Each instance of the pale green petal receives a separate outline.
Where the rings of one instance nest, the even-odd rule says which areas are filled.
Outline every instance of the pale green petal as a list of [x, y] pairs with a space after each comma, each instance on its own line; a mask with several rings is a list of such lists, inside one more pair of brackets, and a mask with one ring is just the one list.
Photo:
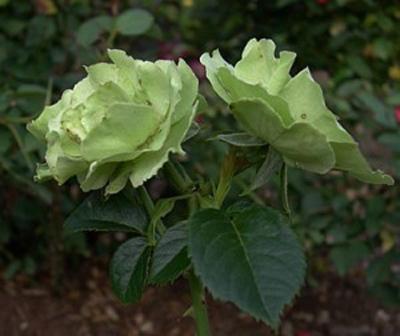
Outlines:
[[60, 138], [59, 134], [53, 132], [48, 134], [47, 138], [48, 142], [48, 146], [45, 158], [50, 171], [59, 184], [63, 184], [67, 179], [75, 175], [80, 173], [88, 168], [88, 163], [80, 158], [76, 158], [68, 156], [64, 151], [62, 145], [62, 141], [65, 138]]
[[[134, 59], [130, 56], [127, 55], [125, 51], [115, 49], [107, 51], [110, 58], [114, 63], [117, 67], [116, 83], [127, 93], [134, 102], [141, 105], [151, 103], [148, 97], [147, 88], [144, 87], [141, 77], [140, 70], [143, 64], [151, 62], [147, 62], [140, 60]], [[150, 94], [153, 95], [154, 93]]]
[[177, 104], [180, 99], [180, 93], [182, 89], [182, 81], [176, 65], [173, 61], [165, 60], [159, 60], [155, 62], [155, 65], [160, 68], [169, 80], [169, 96], [168, 101], [169, 99], [169, 104], [167, 114], [171, 114], [175, 113]]
[[129, 179], [129, 177], [132, 172], [134, 164], [134, 161], [128, 161], [120, 164], [117, 168], [113, 175], [111, 176], [110, 181], [106, 187], [105, 192], [106, 195], [114, 194], [117, 193], [123, 189], [126, 185]]
[[139, 146], [133, 151], [118, 154], [105, 158], [100, 161], [101, 163], [110, 162], [130, 161], [138, 157], [144, 153], [149, 152], [158, 151], [163, 145], [170, 132], [171, 126], [171, 114], [169, 114], [164, 117], [164, 120], [161, 121], [157, 131], [152, 135], [148, 137], [146, 142]]
[[51, 172], [49, 167], [48, 167], [47, 163], [43, 163], [45, 164], [38, 164], [37, 167], [36, 174], [34, 177], [35, 181], [42, 182], [46, 181], [52, 178], [53, 176]]
[[125, 103], [118, 103], [111, 106], [107, 112], [102, 122], [96, 127], [90, 131], [82, 143], [82, 155], [86, 160], [91, 162], [106, 159], [118, 155], [128, 153], [134, 153], [137, 148], [145, 143], [149, 137], [155, 134], [160, 124], [160, 116], [152, 107]]
[[235, 66], [234, 74], [239, 78], [251, 84], [260, 84], [271, 94], [277, 94], [284, 86], [288, 82], [290, 78], [289, 72], [296, 56], [295, 53], [285, 51], [280, 53], [280, 58], [275, 58], [275, 50], [276, 46], [272, 40], [261, 39], [260, 42], [253, 38], [247, 44], [242, 54], [242, 58]]
[[86, 99], [84, 106], [84, 110], [81, 114], [81, 123], [83, 128], [85, 132], [85, 136], [81, 139], [84, 139], [87, 133], [88, 133], [102, 121], [106, 113], [110, 106], [116, 103], [125, 103], [132, 102], [132, 100], [121, 87], [113, 82], [108, 82], [98, 87], [94, 93]]
[[70, 105], [72, 90], [66, 90], [63, 95], [61, 99], [55, 104], [45, 107], [43, 111], [38, 118], [30, 122], [27, 127], [28, 131], [32, 133], [35, 137], [41, 140], [45, 140], [46, 135], [49, 131], [49, 122], [57, 116], [62, 114], [66, 108]]
[[296, 58], [296, 54], [292, 52], [284, 51], [280, 53], [279, 63], [274, 72], [272, 78], [268, 81], [267, 88], [268, 92], [273, 95], [279, 94], [282, 89], [288, 82], [291, 78], [290, 74], [290, 70]]
[[231, 71], [233, 71], [233, 67], [223, 59], [219, 51], [220, 50], [213, 50], [211, 57], [209, 53], [201, 54], [200, 61], [206, 68], [206, 75], [216, 93], [226, 102], [228, 103], [231, 101], [226, 89], [219, 81], [217, 74], [218, 70], [222, 68], [226, 68]]
[[62, 148], [59, 134], [55, 132], [49, 132], [46, 138], [47, 142], [48, 140], [48, 145], [45, 157], [47, 163], [50, 169], [51, 170], [55, 169], [57, 163], [58, 157], [62, 156], [66, 156]]
[[322, 174], [326, 173], [334, 167], [335, 163], [335, 156], [331, 146], [327, 140], [325, 135], [317, 130], [309, 124], [305, 123], [296, 123], [287, 130], [286, 130], [276, 139], [271, 143], [272, 147], [282, 154], [284, 161], [289, 165]]
[[72, 157], [76, 159], [82, 159], [80, 147], [80, 143], [79, 143], [75, 141], [69, 136], [67, 134], [61, 133], [61, 136], [59, 136], [58, 141], [59, 144], [61, 149], [65, 155], [65, 156]]
[[297, 121], [306, 122], [311, 123], [324, 132], [325, 122], [320, 122], [320, 118], [332, 118], [334, 117], [330, 111], [326, 107], [324, 100], [322, 91], [320, 87], [312, 78], [309, 70], [307, 67], [288, 82], [288, 83], [279, 94], [283, 98], [288, 102], [292, 116]]
[[313, 79], [308, 69], [304, 69], [292, 79], [281, 92], [280, 94], [289, 104], [292, 115], [297, 121], [308, 122], [326, 135], [329, 141], [336, 141], [341, 142], [354, 143], [354, 140], [338, 122], [336, 116], [326, 107], [322, 91], [320, 87]]
[[92, 190], [96, 190], [100, 189], [106, 185], [110, 178], [113, 173], [117, 167], [118, 163], [113, 163], [99, 164], [95, 162], [90, 165], [90, 166], [87, 172], [82, 174], [78, 175], [78, 180], [80, 184], [81, 189], [85, 192]]
[[172, 114], [167, 114], [160, 122], [158, 129], [153, 134], [149, 136], [145, 142], [139, 146], [133, 151], [116, 154], [98, 161], [103, 164], [107, 162], [111, 162], [130, 161], [147, 152], [158, 151], [163, 145], [169, 133], [170, 133]]
[[234, 76], [232, 72], [225, 68], [222, 68], [218, 71], [217, 76], [221, 84], [225, 87], [230, 99], [229, 102], [235, 102], [242, 99], [251, 98], [258, 98], [263, 100], [277, 112], [280, 116], [285, 126], [291, 125], [294, 121], [289, 110], [289, 106], [285, 100], [278, 96], [274, 96], [267, 93], [266, 90], [259, 85], [256, 84], [254, 85], [246, 83]]
[[95, 86], [92, 85], [92, 83], [88, 77], [86, 77], [79, 82], [74, 86], [72, 91], [70, 90], [65, 91], [70, 93], [70, 101], [68, 107], [73, 108], [83, 103], [95, 90]]
[[86, 67], [85, 68], [86, 71], [91, 84], [97, 89], [97, 86], [102, 85], [108, 82], [112, 82], [116, 83], [118, 76], [117, 67], [115, 64], [105, 63], [97, 63], [97, 64]]
[[57, 181], [60, 185], [66, 182], [70, 178], [83, 172], [88, 168], [88, 164], [84, 161], [77, 159], [73, 159], [68, 157], [60, 156], [57, 160], [55, 167], [51, 169], [54, 176]]
[[[251, 38], [246, 44], [242, 52], [241, 57], [243, 58], [248, 57], [251, 52], [252, 52], [254, 48], [258, 46], [259, 42], [256, 38]], [[272, 42], [273, 45], [269, 47], [273, 47], [273, 50], [275, 50], [275, 44]], [[273, 51], [272, 50], [271, 56], [273, 55]]]
[[142, 155], [133, 161], [132, 172], [130, 176], [130, 180], [133, 186], [137, 187], [143, 184], [147, 180], [156, 174], [168, 159], [169, 153], [175, 153], [184, 154], [181, 144], [191, 124], [197, 109], [197, 103], [190, 113], [186, 114], [182, 119], [171, 127], [171, 131], [162, 148], [156, 152], [149, 152]]
[[119, 71], [118, 74], [121, 78], [119, 78], [118, 82], [124, 85], [120, 85], [128, 91], [132, 91], [133, 95], [139, 88], [139, 79], [137, 71], [137, 64], [142, 63], [142, 61], [136, 60], [126, 54], [126, 52], [122, 50], [112, 49], [114, 50], [108, 50], [108, 55], [113, 62], [117, 67]]
[[138, 66], [139, 74], [139, 83], [143, 90], [146, 94], [147, 98], [147, 103], [160, 114], [162, 115], [166, 114], [170, 107], [170, 98], [172, 87], [168, 77], [166, 75], [158, 66], [151, 62], [144, 62]]
[[273, 109], [260, 99], [243, 99], [231, 104], [231, 109], [236, 118], [247, 132], [264, 140], [277, 150], [284, 158], [287, 163], [293, 166], [320, 173], [325, 173], [334, 166], [335, 162], [334, 153], [325, 136], [309, 125], [304, 123], [297, 123], [287, 128], [283, 124], [282, 120], [278, 114]]
[[179, 73], [182, 84], [181, 85], [181, 89], [179, 93], [180, 99], [178, 103], [175, 108], [172, 118], [172, 123], [177, 122], [187, 114], [190, 114], [193, 107], [193, 105], [198, 93], [198, 82], [197, 78], [189, 67], [184, 60], [180, 59], [178, 64], [177, 69]]
[[242, 99], [235, 102], [230, 105], [232, 111], [235, 117], [247, 132], [264, 140], [268, 143], [272, 143], [285, 129], [281, 117], [274, 110], [274, 109], [265, 102], [259, 99]]
[[266, 83], [272, 76], [274, 69], [277, 67], [278, 63], [274, 55], [276, 46], [272, 40], [264, 40], [258, 41], [255, 39], [251, 39], [247, 44], [242, 54], [242, 58], [235, 66], [234, 74], [244, 81], [253, 84]]
[[336, 160], [335, 168], [347, 171], [362, 181], [370, 183], [380, 183], [389, 184], [393, 183], [393, 179], [389, 176], [380, 171], [373, 171], [359, 150], [358, 145], [347, 131], [341, 126], [332, 112], [328, 110], [325, 104], [322, 91], [320, 87], [313, 79], [308, 69], [305, 69], [292, 79], [282, 91], [281, 94], [288, 102], [294, 117], [298, 120], [302, 120], [308, 122], [321, 132], [325, 134], [333, 149], [335, 154]]
[[335, 168], [347, 171], [352, 175], [360, 180], [364, 182], [376, 184], [382, 184], [393, 185], [394, 181], [392, 177], [379, 170], [373, 171], [361, 153], [356, 143], [348, 143], [330, 142], [335, 152], [336, 158], [336, 164]]
[[82, 123], [82, 119], [84, 107], [81, 105], [73, 109], [66, 109], [61, 117], [61, 128], [56, 132], [60, 134], [64, 131], [67, 136], [74, 142], [79, 143], [84, 139], [86, 135], [86, 131]]
[[177, 67], [174, 61], [161, 59], [163, 60], [158, 60], [154, 62], [155, 65], [161, 69], [164, 73], [164, 74], [168, 76], [169, 81], [175, 86], [178, 91], [182, 88], [182, 85], [179, 73], [178, 72]]

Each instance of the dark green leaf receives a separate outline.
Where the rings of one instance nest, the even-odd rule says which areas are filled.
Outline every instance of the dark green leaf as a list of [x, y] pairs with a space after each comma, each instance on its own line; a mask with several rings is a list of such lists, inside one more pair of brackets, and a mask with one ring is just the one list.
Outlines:
[[5, 244], [10, 240], [11, 236], [11, 229], [10, 227], [11, 225], [3, 219], [2, 218], [0, 214], [0, 244]]
[[369, 292], [375, 296], [380, 301], [389, 306], [397, 307], [397, 309], [400, 305], [400, 291], [399, 286], [388, 284], [379, 284], [370, 288], [369, 287]]
[[12, 136], [9, 131], [5, 128], [0, 128], [0, 154], [4, 154], [11, 146], [12, 142]]
[[82, 24], [79, 28], [77, 33], [77, 37], [78, 43], [85, 47], [89, 46], [97, 40], [100, 36], [103, 33], [110, 30], [112, 26], [112, 18], [108, 16], [104, 15], [105, 16], [99, 16], [91, 19]]
[[147, 282], [148, 268], [151, 255], [151, 251], [147, 244], [146, 239], [141, 237], [135, 237], [122, 244], [115, 253], [111, 261], [110, 270], [110, 275], [113, 291], [123, 303], [133, 303], [139, 301]]
[[358, 94], [357, 97], [362, 104], [369, 110], [374, 114], [374, 117], [377, 122], [382, 125], [389, 128], [397, 128], [397, 126], [394, 115], [391, 109], [388, 109], [386, 105], [376, 96], [368, 92], [365, 91]]
[[[4, 22], [2, 26], [5, 32], [11, 36], [14, 36], [20, 33], [26, 27], [27, 23], [25, 20], [19, 20], [15, 18], [3, 18]], [[1, 5], [1, 1], [5, 1], [4, 0], [0, 0], [0, 7]]]
[[378, 137], [378, 141], [383, 144], [387, 146], [397, 153], [400, 153], [400, 140], [399, 142], [400, 136], [400, 132], [392, 132], [390, 133], [388, 132], [383, 134]]
[[330, 257], [335, 265], [337, 270], [340, 275], [345, 275], [350, 269], [369, 255], [370, 251], [367, 245], [364, 242], [356, 241], [340, 246], [334, 247], [330, 253]]
[[241, 147], [248, 147], [263, 146], [267, 144], [261, 139], [257, 138], [246, 133], [233, 133], [231, 134], [224, 134], [218, 135], [218, 139], [231, 145]]
[[174, 280], [189, 266], [190, 261], [187, 255], [187, 222], [185, 221], [174, 226], [168, 229], [156, 245], [153, 256], [153, 262], [151, 272], [151, 282], [157, 284], [163, 284]]
[[154, 19], [152, 15], [148, 11], [141, 9], [132, 9], [126, 11], [119, 15], [116, 21], [116, 27], [121, 34], [126, 35], [139, 35], [144, 33], [149, 30], [153, 23]]
[[189, 252], [196, 272], [215, 297], [233, 302], [240, 308], [276, 328], [279, 322], [280, 315], [285, 305], [291, 302], [303, 282], [305, 270], [305, 263], [302, 249], [294, 234], [289, 227], [287, 219], [274, 209], [253, 205], [246, 208], [243, 205], [228, 215], [221, 210], [209, 209], [201, 210], [193, 215], [189, 222]]
[[386, 102], [391, 105], [396, 106], [396, 105], [400, 105], [400, 93], [396, 92], [394, 93], [388, 97]]
[[21, 260], [13, 260], [4, 271], [3, 273], [3, 277], [7, 280], [9, 280], [13, 278], [21, 269], [22, 268], [22, 264]]
[[56, 27], [55, 22], [52, 18], [45, 16], [40, 15], [34, 17], [30, 21], [28, 25], [28, 32], [26, 38], [26, 45], [29, 47], [34, 47], [43, 44], [48, 40], [52, 38], [56, 33]]
[[278, 0], [276, 5], [278, 8], [282, 8], [293, 4], [294, 3], [298, 2], [300, 0]]
[[126, 231], [137, 232], [143, 234], [147, 228], [148, 222], [146, 215], [142, 207], [137, 200], [126, 193], [122, 192], [105, 199], [100, 192], [94, 192], [87, 198], [81, 204], [67, 219], [65, 223], [65, 229], [71, 232], [86, 231]]
[[367, 78], [371, 78], [373, 74], [372, 73], [371, 69], [367, 62], [362, 58], [358, 56], [351, 55], [347, 57], [348, 66], [357, 74], [362, 77]]
[[377, 258], [370, 263], [367, 270], [367, 281], [370, 287], [384, 282], [389, 279], [392, 272], [391, 267], [394, 264], [400, 262], [400, 254], [393, 250], [387, 253], [381, 257]]
[[240, 200], [229, 206], [226, 210], [226, 214], [230, 217], [236, 217], [240, 214], [246, 211], [247, 211], [248, 208], [252, 206], [253, 202], [247, 199], [240, 199]]
[[373, 46], [374, 53], [377, 57], [383, 60], [387, 60], [391, 55], [393, 53], [394, 47], [394, 46], [391, 41], [385, 38], [381, 37], [373, 41], [372, 48]]

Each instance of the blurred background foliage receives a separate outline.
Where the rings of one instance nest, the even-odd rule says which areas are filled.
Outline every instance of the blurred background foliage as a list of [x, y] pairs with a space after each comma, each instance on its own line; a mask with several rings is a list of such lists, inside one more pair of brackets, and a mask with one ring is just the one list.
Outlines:
[[[146, 59], [186, 59], [201, 80], [201, 89], [211, 106], [196, 118], [203, 128], [198, 137], [188, 143], [189, 158], [186, 163], [202, 175], [215, 177], [225, 146], [209, 138], [221, 131], [234, 130], [233, 122], [220, 100], [213, 93], [204, 79], [204, 71], [198, 60], [201, 53], [218, 47], [228, 60], [235, 62], [247, 40], [252, 37], [269, 37], [274, 39], [280, 49], [289, 49], [297, 52], [296, 71], [307, 65], [324, 89], [328, 104], [359, 141], [364, 152], [374, 166], [384, 169], [398, 179], [400, 174], [400, 7], [398, 1], [358, 0], [282, 0], [275, 1], [157, 0], [50, 0], [18, 1], [0, 0], [0, 266], [2, 277], [9, 278], [23, 276], [34, 282], [38, 273], [45, 272], [50, 274], [56, 287], [63, 274], [89, 256], [108, 256], [115, 242], [125, 237], [99, 234], [65, 236], [62, 229], [64, 218], [84, 196], [73, 181], [60, 188], [50, 182], [39, 186], [33, 182], [35, 163], [43, 157], [44, 147], [25, 131], [25, 124], [40, 112], [44, 105], [55, 102], [62, 91], [71, 86], [84, 76], [83, 65], [106, 60], [106, 49], [114, 47], [124, 49], [134, 57]], [[309, 283], [317, 285], [321, 274], [336, 272], [342, 276], [362, 276], [371, 293], [390, 305], [400, 305], [400, 220], [399, 189], [366, 185], [335, 171], [323, 177], [292, 169], [290, 173], [290, 197], [295, 214], [294, 223], [309, 255]], [[276, 180], [252, 196], [256, 201], [276, 204]], [[231, 197], [237, 197], [247, 187], [250, 171], [237, 178]], [[156, 198], [165, 187], [161, 178], [149, 184]]]

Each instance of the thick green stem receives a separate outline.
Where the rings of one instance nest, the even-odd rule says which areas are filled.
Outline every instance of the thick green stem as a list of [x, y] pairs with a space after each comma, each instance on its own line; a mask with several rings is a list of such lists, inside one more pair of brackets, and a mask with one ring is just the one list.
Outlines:
[[201, 282], [198, 278], [193, 271], [189, 271], [188, 277], [191, 293], [192, 298], [193, 316], [195, 320], [196, 324], [196, 330], [197, 336], [210, 336], [211, 334], [210, 330], [209, 325], [207, 310], [204, 300], [204, 290]]
[[[196, 324], [196, 330], [197, 336], [209, 336], [211, 335], [209, 326], [207, 310], [204, 299], [204, 288], [200, 280], [194, 273], [193, 270], [188, 272], [188, 279], [191, 293], [192, 301], [193, 317]], [[178, 191], [183, 194], [193, 191], [194, 184], [184, 169], [176, 163], [170, 161], [165, 164], [165, 172], [169, 180]], [[196, 192], [192, 195], [195, 196], [188, 199], [189, 210], [191, 215], [198, 207], [198, 201], [196, 197]]]
[[280, 186], [281, 200], [283, 209], [287, 216], [291, 219], [291, 213], [288, 196], [288, 179], [287, 166], [284, 162], [283, 164], [280, 173]]
[[[138, 189], [139, 196], [142, 201], [148, 215], [151, 217], [153, 213], [154, 207], [154, 203], [149, 194], [145, 186], [140, 186]], [[158, 227], [161, 232], [165, 231], [165, 227], [161, 219], [160, 219], [156, 221], [151, 221], [149, 228], [149, 241], [150, 245], [155, 245], [156, 241], [156, 228]]]

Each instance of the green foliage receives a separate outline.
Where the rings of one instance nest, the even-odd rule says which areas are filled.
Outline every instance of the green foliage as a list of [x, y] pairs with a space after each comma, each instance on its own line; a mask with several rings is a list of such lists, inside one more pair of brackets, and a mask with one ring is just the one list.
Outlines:
[[147, 283], [149, 262], [151, 254], [151, 251], [147, 245], [147, 240], [141, 237], [136, 237], [124, 242], [115, 253], [111, 261], [110, 270], [110, 274], [113, 291], [123, 303], [133, 303], [139, 301], [140, 298]]
[[337, 246], [332, 249], [330, 253], [331, 258], [335, 265], [339, 275], [345, 275], [349, 270], [360, 262], [366, 257], [370, 254], [369, 248], [365, 243], [358, 241], [355, 242], [350, 242], [345, 244], [341, 246]]
[[190, 261], [187, 255], [187, 222], [183, 222], [175, 225], [168, 229], [160, 239], [157, 244], [154, 250], [152, 267], [151, 270], [151, 283], [158, 284], [163, 284], [174, 281], [179, 276], [189, 267]]
[[103, 15], [90, 19], [82, 24], [79, 28], [77, 34], [77, 42], [83, 46], [87, 47], [94, 43], [95, 41], [99, 39], [100, 35], [111, 30], [113, 25], [111, 17]]
[[189, 253], [192, 259], [195, 271], [214, 296], [221, 299], [231, 301], [245, 311], [276, 328], [285, 305], [290, 303], [302, 284], [305, 271], [305, 262], [302, 250], [294, 234], [289, 227], [288, 221], [278, 211], [265, 207], [252, 205], [236, 207], [230, 211], [225, 212], [220, 210], [208, 209], [198, 211], [189, 219]]
[[115, 18], [108, 15], [102, 15], [91, 18], [80, 25], [77, 34], [77, 40], [79, 44], [85, 47], [89, 47], [98, 40], [103, 35], [108, 35], [108, 40], [111, 44], [118, 34], [129, 36], [141, 35], [147, 32], [152, 26], [155, 18], [148, 11], [141, 9], [131, 9], [122, 13]]
[[126, 192], [113, 195], [106, 199], [98, 192], [92, 192], [69, 216], [65, 222], [65, 228], [68, 232], [91, 231], [117, 231], [138, 233], [144, 235], [148, 225], [148, 221], [147, 216], [140, 203], [134, 195], [130, 195]]
[[142, 9], [131, 9], [133, 10], [128, 10], [122, 13], [117, 17], [115, 25], [116, 25], [116, 28], [121, 34], [129, 36], [134, 35], [139, 35], [144, 33], [150, 29], [153, 23], [154, 19], [152, 15], [149, 12]]

